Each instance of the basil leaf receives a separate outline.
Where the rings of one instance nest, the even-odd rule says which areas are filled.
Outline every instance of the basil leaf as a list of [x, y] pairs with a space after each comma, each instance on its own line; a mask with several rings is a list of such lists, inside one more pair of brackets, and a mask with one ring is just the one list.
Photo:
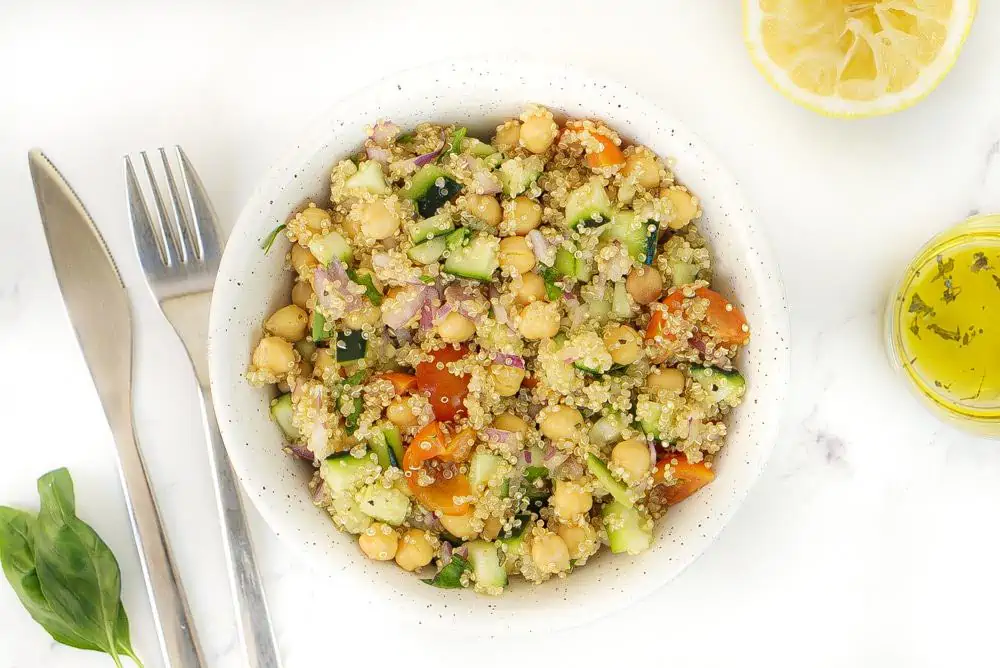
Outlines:
[[77, 632], [72, 625], [64, 621], [57, 615], [43, 595], [35, 568], [35, 560], [32, 531], [36, 518], [29, 513], [0, 505], [0, 562], [5, 576], [27, 612], [57, 642], [74, 648], [93, 651], [103, 651], [100, 646]]
[[346, 385], [359, 385], [364, 379], [366, 374], [366, 370], [360, 370], [351, 375], [344, 379], [343, 383]]
[[286, 224], [282, 223], [272, 230], [262, 243], [261, 247], [265, 254], [268, 253], [280, 232], [286, 228]]
[[77, 632], [111, 655], [119, 665], [118, 652], [121, 632], [128, 629], [120, 624], [122, 616], [120, 568], [112, 552], [91, 527], [75, 517], [75, 501], [72, 482], [67, 469], [58, 469], [42, 476], [38, 481], [41, 509], [33, 531], [36, 565], [41, 592], [59, 617], [73, 624]]
[[562, 288], [556, 285], [555, 281], [559, 278], [554, 269], [550, 268], [544, 268], [541, 273], [545, 287], [547, 299], [551, 301], [555, 301], [561, 298], [563, 292]]
[[469, 562], [461, 556], [457, 554], [453, 554], [450, 562], [436, 574], [434, 578], [430, 579], [422, 579], [424, 583], [441, 588], [462, 588], [461, 575], [469, 568]]

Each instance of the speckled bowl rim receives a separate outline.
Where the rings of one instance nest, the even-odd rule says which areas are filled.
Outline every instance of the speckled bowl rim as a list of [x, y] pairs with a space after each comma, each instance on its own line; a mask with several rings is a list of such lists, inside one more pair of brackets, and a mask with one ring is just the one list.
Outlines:
[[[209, 356], [214, 403], [230, 458], [248, 496], [277, 535], [330, 577], [360, 579], [370, 587], [368, 600], [343, 600], [344, 605], [377, 606], [380, 614], [469, 634], [543, 633], [597, 619], [650, 594], [672, 579], [704, 552], [739, 506], [766, 463], [777, 436], [790, 368], [788, 315], [781, 278], [754, 211], [743, 197], [738, 184], [700, 140], [677, 120], [624, 85], [601, 80], [569, 67], [492, 59], [433, 65], [398, 73], [348, 97], [324, 115], [287, 156], [278, 162], [250, 197], [230, 236], [217, 280], [210, 317]], [[364, 126], [387, 116], [404, 124], [420, 120], [465, 121], [486, 116], [499, 121], [532, 101], [573, 115], [603, 118], [624, 135], [676, 160], [677, 177], [701, 197], [706, 214], [698, 224], [712, 244], [720, 283], [746, 309], [754, 336], [741, 361], [749, 386], [747, 401], [730, 419], [731, 438], [718, 459], [718, 480], [674, 510], [658, 528], [653, 549], [637, 557], [605, 554], [567, 578], [553, 580], [540, 587], [515, 586], [498, 600], [463, 591], [433, 589], [391, 564], [368, 562], [355, 547], [353, 538], [339, 532], [322, 512], [312, 507], [305, 485], [309, 470], [280, 451], [282, 438], [267, 418], [267, 394], [247, 387], [242, 376], [265, 313], [288, 301], [281, 257], [287, 242], [264, 257], [259, 241], [307, 197], [324, 195], [323, 172], [360, 145]]]

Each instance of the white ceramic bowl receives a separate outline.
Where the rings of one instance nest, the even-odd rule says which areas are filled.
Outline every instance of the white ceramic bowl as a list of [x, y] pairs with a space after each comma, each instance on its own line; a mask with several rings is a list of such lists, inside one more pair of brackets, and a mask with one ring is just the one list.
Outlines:
[[[699, 140], [672, 117], [623, 86], [597, 81], [576, 71], [536, 64], [489, 61], [437, 66], [398, 74], [340, 103], [269, 173], [243, 210], [226, 247], [212, 305], [209, 350], [215, 406], [228, 452], [247, 493], [278, 535], [310, 558], [317, 568], [344, 578], [359, 578], [370, 583], [372, 598], [388, 599], [394, 609], [466, 631], [495, 633], [573, 625], [601, 616], [657, 589], [676, 575], [706, 549], [740, 503], [765, 464], [775, 438], [789, 371], [787, 314], [779, 274], [754, 215], [734, 181]], [[502, 120], [516, 115], [531, 101], [572, 116], [601, 118], [626, 137], [676, 160], [676, 175], [700, 197], [705, 214], [697, 223], [713, 248], [717, 286], [743, 306], [754, 335], [739, 364], [749, 383], [745, 403], [731, 416], [728, 442], [717, 461], [718, 479], [673, 511], [658, 525], [653, 549], [636, 557], [603, 553], [566, 579], [554, 579], [536, 588], [518, 580], [502, 598], [490, 599], [469, 592], [431, 588], [394, 565], [367, 560], [356, 547], [356, 539], [337, 530], [328, 516], [312, 505], [306, 484], [311, 476], [308, 466], [282, 453], [282, 436], [268, 417], [269, 392], [248, 386], [242, 378], [265, 316], [287, 302], [291, 278], [282, 265], [288, 246], [283, 237], [267, 256], [261, 252], [260, 241], [308, 198], [328, 198], [329, 171], [334, 163], [358, 149], [366, 126], [378, 119], [391, 119], [405, 128], [427, 120], [464, 124], [484, 138]]]

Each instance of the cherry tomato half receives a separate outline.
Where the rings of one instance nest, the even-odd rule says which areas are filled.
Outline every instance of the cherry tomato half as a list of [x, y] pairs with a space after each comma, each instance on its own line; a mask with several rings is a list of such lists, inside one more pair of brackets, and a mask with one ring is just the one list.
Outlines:
[[[708, 300], [708, 307], [704, 321], [700, 326], [708, 335], [717, 336], [724, 345], [745, 345], [749, 339], [749, 331], [746, 318], [740, 309], [726, 300], [722, 295], [708, 288], [695, 289], [695, 297]], [[661, 335], [672, 340], [672, 335], [663, 332], [665, 318], [662, 310], [654, 308], [644, 337], [648, 341]], [[672, 313], [680, 313], [683, 309], [684, 298], [683, 289], [675, 291], [660, 302]]]
[[449, 421], [465, 412], [463, 401], [467, 394], [470, 377], [468, 374], [458, 376], [451, 373], [446, 369], [437, 369], [437, 363], [445, 364], [459, 360], [466, 355], [468, 350], [465, 345], [457, 349], [450, 345], [432, 353], [432, 361], [419, 363], [416, 367], [416, 384], [420, 391], [428, 394], [432, 410], [438, 420]]

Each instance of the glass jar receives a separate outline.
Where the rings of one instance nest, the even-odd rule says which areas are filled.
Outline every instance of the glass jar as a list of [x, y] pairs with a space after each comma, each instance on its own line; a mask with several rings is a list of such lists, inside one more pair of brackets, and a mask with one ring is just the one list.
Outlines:
[[1000, 439], [1000, 215], [985, 215], [972, 218], [930, 240], [909, 264], [887, 303], [885, 322], [888, 352], [891, 362], [917, 394], [943, 419], [975, 433]]

